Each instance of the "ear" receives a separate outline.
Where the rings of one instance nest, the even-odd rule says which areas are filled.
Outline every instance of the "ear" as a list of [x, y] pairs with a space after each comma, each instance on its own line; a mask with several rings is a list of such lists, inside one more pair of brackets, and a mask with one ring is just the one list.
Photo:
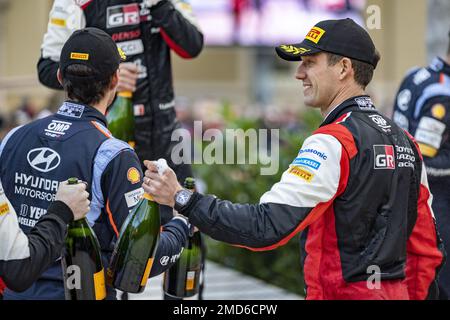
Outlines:
[[113, 75], [111, 81], [111, 89], [116, 88], [118, 84], [119, 80], [119, 68]]
[[60, 84], [63, 85], [62, 74], [61, 76], [61, 71], [58, 67], [57, 74], [57, 79]]
[[343, 80], [349, 76], [351, 76], [353, 72], [353, 68], [352, 64], [351, 59], [344, 57], [340, 62], [339, 64], [340, 68], [339, 73], [339, 79], [342, 80]]

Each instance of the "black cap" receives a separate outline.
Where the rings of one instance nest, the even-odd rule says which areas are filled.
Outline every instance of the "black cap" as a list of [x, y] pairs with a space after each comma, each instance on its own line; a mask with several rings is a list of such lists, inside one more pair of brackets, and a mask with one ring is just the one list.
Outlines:
[[[109, 34], [99, 29], [90, 27], [75, 31], [69, 38], [64, 45], [61, 53], [59, 66], [63, 77], [72, 80], [103, 80], [112, 75], [118, 68], [121, 61], [126, 59], [125, 54], [117, 46]], [[80, 64], [88, 66], [93, 70], [93, 74], [89, 76], [76, 76], [66, 73], [66, 68], [74, 64]]]
[[327, 52], [336, 54], [371, 64], [372, 66], [376, 67], [380, 58], [377, 52], [374, 44], [368, 32], [350, 18], [338, 20], [327, 20], [317, 23], [309, 32], [303, 41], [299, 44], [281, 45], [276, 48], [277, 53], [282, 59], [290, 61], [300, 61], [302, 56], [312, 55], [321, 52]]

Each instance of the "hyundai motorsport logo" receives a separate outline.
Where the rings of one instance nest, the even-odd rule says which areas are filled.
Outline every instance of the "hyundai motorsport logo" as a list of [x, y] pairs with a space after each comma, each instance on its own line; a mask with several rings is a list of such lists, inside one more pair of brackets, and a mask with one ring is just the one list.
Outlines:
[[139, 5], [137, 3], [133, 3], [133, 4], [112, 6], [107, 8], [107, 28], [113, 28], [130, 25], [139, 25], [140, 21]]
[[393, 170], [395, 169], [395, 165], [394, 148], [392, 145], [375, 145], [373, 146], [374, 150], [374, 156], [375, 158], [374, 169], [388, 169]]
[[28, 152], [27, 157], [28, 162], [32, 168], [38, 171], [46, 173], [55, 169], [59, 166], [61, 159], [60, 155], [55, 151], [49, 148], [43, 147], [41, 148], [37, 148], [32, 150]]

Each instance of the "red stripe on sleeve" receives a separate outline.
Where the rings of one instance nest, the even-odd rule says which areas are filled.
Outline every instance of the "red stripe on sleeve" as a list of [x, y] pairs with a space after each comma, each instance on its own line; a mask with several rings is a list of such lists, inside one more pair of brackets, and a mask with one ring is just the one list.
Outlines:
[[339, 140], [339, 141], [347, 152], [350, 159], [354, 158], [358, 152], [358, 150], [354, 140], [353, 136], [349, 130], [345, 126], [338, 124], [331, 124], [318, 129], [313, 134], [327, 134], [332, 136]]
[[291, 234], [290, 234], [277, 243], [273, 245], [261, 248], [254, 248], [238, 245], [233, 246], [244, 248], [253, 251], [266, 251], [275, 249], [280, 246], [284, 245], [298, 233], [306, 228], [315, 222], [322, 217], [324, 213], [328, 210], [336, 198], [344, 192], [346, 188], [349, 176], [350, 169], [350, 165], [349, 158], [346, 152], [342, 152], [341, 156], [340, 165], [341, 174], [339, 183], [338, 188], [334, 196], [330, 200], [326, 202], [320, 203], [309, 213], [305, 220], [302, 221]]
[[1, 296], [6, 288], [6, 284], [4, 283], [2, 278], [0, 276], [0, 294]]
[[418, 213], [417, 220], [407, 244], [407, 261], [406, 272], [409, 296], [411, 300], [422, 300], [426, 299], [430, 285], [436, 276], [436, 271], [441, 265], [443, 261], [443, 253], [439, 250], [437, 240], [436, 226], [428, 202], [430, 196], [430, 192], [426, 186], [421, 185], [418, 203]]
[[164, 40], [169, 46], [169, 47], [177, 53], [180, 57], [188, 59], [193, 57], [192, 56], [177, 44], [174, 42], [162, 28], [160, 28], [160, 32]]

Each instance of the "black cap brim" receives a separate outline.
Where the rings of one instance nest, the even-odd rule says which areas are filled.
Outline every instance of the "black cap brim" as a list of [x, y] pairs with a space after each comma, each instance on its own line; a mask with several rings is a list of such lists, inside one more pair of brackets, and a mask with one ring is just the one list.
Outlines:
[[305, 43], [305, 40], [304, 42], [297, 44], [285, 45], [281, 45], [275, 48], [276, 51], [279, 57], [287, 61], [302, 61], [302, 56], [306, 56], [311, 55], [322, 52], [322, 50], [318, 48], [313, 47]]

